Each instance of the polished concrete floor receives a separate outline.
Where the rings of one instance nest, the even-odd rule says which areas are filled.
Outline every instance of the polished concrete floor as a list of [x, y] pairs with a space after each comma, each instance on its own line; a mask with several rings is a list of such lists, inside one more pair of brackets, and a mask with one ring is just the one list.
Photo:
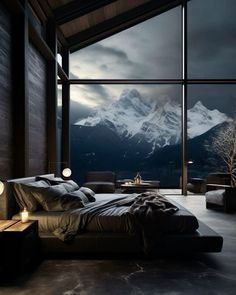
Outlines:
[[169, 257], [163, 256], [153, 259], [146, 259], [131, 257], [127, 257], [99, 259], [88, 258], [72, 259], [48, 259], [43, 261], [36, 270], [0, 287], [0, 295], [49, 295], [58, 295], [62, 294], [67, 295], [75, 295], [126, 294], [168, 294], [172, 295], [183, 294], [215, 294], [236, 294], [236, 214], [227, 214], [217, 211], [205, 209], [204, 197], [193, 195], [188, 197], [178, 196], [172, 196], [173, 199], [182, 204], [203, 221], [224, 237], [224, 244], [222, 253], [208, 254], [197, 254], [177, 256], [173, 255]]

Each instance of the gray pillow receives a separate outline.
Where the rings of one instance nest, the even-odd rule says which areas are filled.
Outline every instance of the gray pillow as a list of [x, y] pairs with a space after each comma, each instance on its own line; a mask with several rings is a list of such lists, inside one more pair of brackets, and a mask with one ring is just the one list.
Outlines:
[[27, 183], [28, 184], [22, 183], [14, 183], [13, 186], [13, 192], [15, 197], [18, 204], [21, 209], [25, 208], [29, 211], [32, 212], [36, 211], [39, 207], [40, 205], [37, 201], [32, 194], [31, 190], [36, 187], [41, 188], [49, 187], [50, 185], [45, 181], [44, 181], [40, 180], [42, 181], [38, 181]]
[[96, 200], [94, 196], [95, 194], [95, 192], [89, 188], [85, 187], [81, 187], [79, 190], [84, 193], [87, 198], [88, 198], [90, 202], [95, 202]]
[[77, 183], [76, 183], [72, 180], [67, 180], [69, 181], [65, 181], [61, 183], [60, 184], [64, 186], [64, 187], [67, 191], [68, 192], [72, 192], [79, 189], [79, 187]]
[[79, 189], [79, 187], [77, 183], [72, 180], [65, 180], [59, 177], [48, 176], [38, 176], [37, 175], [36, 180], [43, 180], [48, 182], [52, 185], [56, 185], [64, 183], [69, 185], [65, 186], [66, 187], [68, 192], [70, 192]]
[[52, 186], [45, 188], [34, 188], [32, 192], [33, 195], [36, 200], [40, 203], [44, 210], [49, 211], [64, 211], [69, 209], [73, 209], [80, 208], [84, 207], [84, 204], [81, 198], [77, 196], [69, 194], [68, 192], [64, 186], [63, 182], [62, 184]]
[[78, 190], [75, 191], [71, 192], [70, 192], [66, 194], [66, 196], [70, 196], [80, 198], [81, 200], [84, 204], [89, 203], [89, 199], [87, 197], [82, 191]]
[[36, 180], [43, 180], [48, 182], [52, 185], [55, 185], [65, 181], [65, 180], [59, 177], [49, 176], [36, 176]]

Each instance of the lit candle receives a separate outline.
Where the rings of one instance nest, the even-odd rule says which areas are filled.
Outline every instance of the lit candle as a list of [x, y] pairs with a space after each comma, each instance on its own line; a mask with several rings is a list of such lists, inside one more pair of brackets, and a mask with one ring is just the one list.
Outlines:
[[24, 209], [21, 213], [21, 222], [24, 223], [28, 222], [29, 218], [29, 214], [26, 208], [24, 208]]
[[0, 196], [4, 191], [4, 184], [1, 180], [0, 183]]

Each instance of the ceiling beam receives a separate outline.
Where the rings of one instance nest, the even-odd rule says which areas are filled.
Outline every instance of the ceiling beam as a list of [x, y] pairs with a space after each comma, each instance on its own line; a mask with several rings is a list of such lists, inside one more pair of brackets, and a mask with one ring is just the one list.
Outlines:
[[67, 38], [69, 46], [71, 52], [73, 52], [87, 46], [99, 41], [121, 31], [139, 23], [151, 17], [155, 16], [164, 12], [181, 4], [182, 0], [153, 0], [146, 3], [127, 12], [121, 14], [117, 16], [112, 19], [105, 21], [95, 26], [71, 36]]
[[[36, 0], [38, 6], [39, 6], [46, 16], [47, 20], [50, 19], [55, 19], [54, 14], [51, 8], [47, 2], [48, 1], [42, 0]], [[67, 48], [68, 45], [66, 40], [62, 32], [59, 27], [58, 25], [57, 28], [57, 35], [59, 40], [62, 45], [63, 46]], [[33, 0], [29, 0], [32, 2], [30, 3], [34, 3], [34, 1]]]
[[55, 18], [58, 25], [61, 25], [74, 19], [82, 16], [102, 7], [109, 4], [113, 2], [116, 2], [118, 0], [85, 0], [87, 1], [81, 0], [74, 0], [76, 1], [69, 2], [69, 3], [62, 6], [60, 6], [56, 9], [54, 11]]
[[67, 82], [69, 78], [68, 77], [68, 76], [59, 63], [57, 63], [58, 73], [58, 75], [62, 81]]
[[45, 27], [47, 19], [47, 18], [45, 13], [41, 7], [38, 1], [36, 0], [29, 0], [29, 3], [34, 12], [40, 20]]
[[38, 50], [42, 55], [43, 56], [48, 60], [55, 60], [56, 58], [47, 44], [44, 40], [38, 33], [29, 21], [29, 26], [28, 24], [29, 30], [29, 37], [31, 41]]
[[53, 18], [54, 16], [52, 10], [47, 1], [43, 0], [37, 0], [38, 3], [41, 7], [44, 13], [46, 14], [48, 20], [48, 18]]
[[68, 48], [68, 44], [66, 38], [65, 39], [64, 35], [61, 30], [59, 26], [57, 26], [57, 34], [58, 40], [64, 48]]

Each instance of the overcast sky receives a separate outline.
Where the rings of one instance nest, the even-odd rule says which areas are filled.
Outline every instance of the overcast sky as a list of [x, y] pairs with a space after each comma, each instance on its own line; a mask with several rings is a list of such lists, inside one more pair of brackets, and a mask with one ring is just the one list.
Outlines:
[[[181, 78], [181, 8], [178, 7], [106, 39], [72, 54], [70, 60], [71, 78], [80, 78], [107, 79], [111, 78], [132, 79], [176, 79]], [[189, 32], [188, 36], [189, 78], [236, 78], [236, 0], [190, 0], [188, 10], [188, 25]], [[225, 112], [232, 112], [232, 106], [236, 98], [236, 86], [210, 86], [191, 86], [189, 92], [189, 106], [193, 105], [197, 100], [202, 100], [205, 105], [210, 108], [217, 108]], [[71, 87], [71, 98], [85, 105], [92, 107], [108, 103], [118, 98], [123, 89], [128, 87], [124, 85], [83, 85]], [[131, 88], [137, 88], [143, 96], [157, 99], [164, 95], [179, 100], [181, 92], [180, 87], [168, 85], [154, 86], [146, 85], [138, 87], [132, 84]], [[226, 101], [231, 107], [227, 108]]]

